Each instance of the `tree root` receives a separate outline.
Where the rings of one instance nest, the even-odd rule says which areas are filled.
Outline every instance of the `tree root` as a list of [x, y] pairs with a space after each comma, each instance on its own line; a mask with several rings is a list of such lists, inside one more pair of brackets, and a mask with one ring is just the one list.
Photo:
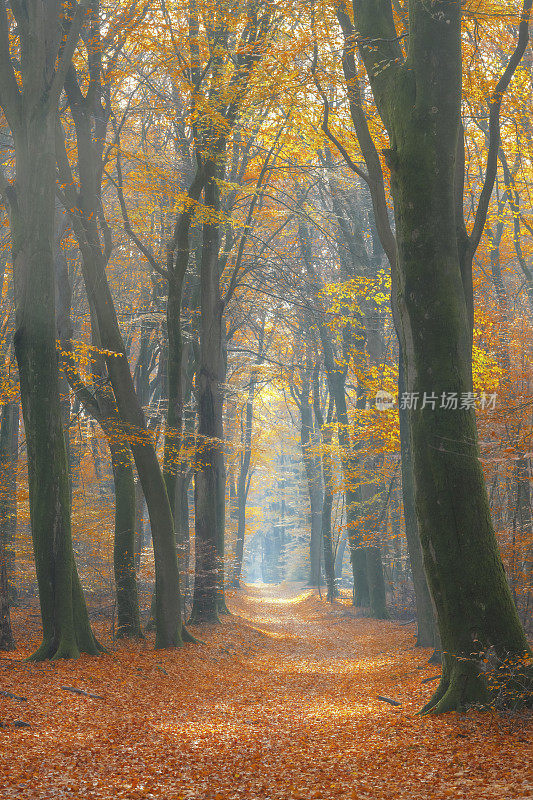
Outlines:
[[530, 654], [527, 652], [520, 655], [506, 654], [502, 656], [494, 655], [484, 660], [455, 658], [451, 663], [446, 664], [439, 684], [433, 696], [419, 713], [423, 715], [428, 714], [439, 714], [451, 711], [463, 711], [471, 707], [513, 711], [533, 707], [533, 665]]
[[50, 658], [53, 654], [53, 644], [51, 640], [43, 640], [42, 644], [41, 644], [37, 650], [25, 659], [28, 662], [38, 662], [46, 660]]
[[442, 654], [440, 649], [436, 648], [435, 648], [431, 656], [428, 660], [428, 664], [442, 664]]
[[184, 643], [201, 644], [205, 643], [194, 637], [187, 629], [184, 624], [182, 627], [182, 638]]
[[33, 654], [28, 657], [27, 661], [36, 662], [47, 660], [77, 659], [80, 655], [80, 650], [76, 642], [75, 637], [71, 636], [62, 636], [57, 645], [53, 640], [45, 640], [39, 648]]
[[434, 694], [427, 704], [418, 712], [422, 715], [430, 714], [434, 715], [454, 711], [463, 711], [472, 706], [487, 706], [489, 697], [485, 681], [474, 663], [466, 662], [457, 662], [452, 666], [450, 675], [444, 673]]
[[217, 599], [217, 608], [218, 614], [223, 615], [231, 615], [231, 613], [226, 604], [225, 598], [222, 596]]

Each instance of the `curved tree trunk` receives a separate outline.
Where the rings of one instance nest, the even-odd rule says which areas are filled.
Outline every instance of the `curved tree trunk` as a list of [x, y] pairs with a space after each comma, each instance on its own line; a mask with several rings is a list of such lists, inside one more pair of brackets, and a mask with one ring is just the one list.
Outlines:
[[[79, 199], [72, 198], [73, 205], [79, 208], [81, 214], [70, 216], [72, 226], [77, 238], [82, 256], [82, 270], [89, 303], [94, 314], [109, 376], [111, 382], [124, 432], [128, 439], [147, 504], [154, 547], [156, 648], [179, 646], [183, 642], [178, 568], [173, 519], [164, 479], [158, 460], [152, 433], [148, 431], [143, 409], [136, 394], [124, 343], [120, 330], [106, 272], [107, 253], [103, 250], [98, 226], [101, 167], [93, 141], [94, 136], [90, 123], [92, 109], [80, 90], [75, 72], [71, 66], [65, 86], [70, 107], [75, 122], [80, 171], [79, 178], [82, 191]], [[58, 134], [57, 141], [57, 160], [60, 173], [67, 186], [71, 186], [72, 178], [64, 144]]]

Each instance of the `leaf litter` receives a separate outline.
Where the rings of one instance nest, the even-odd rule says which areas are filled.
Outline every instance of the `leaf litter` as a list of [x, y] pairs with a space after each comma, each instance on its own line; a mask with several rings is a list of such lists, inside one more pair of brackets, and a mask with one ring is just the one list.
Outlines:
[[84, 656], [75, 661], [29, 664], [21, 661], [39, 641], [35, 619], [15, 611], [15, 628], [24, 647], [0, 658], [0, 785], [2, 800], [110, 800], [114, 798], [168, 800], [416, 800], [529, 800], [533, 799], [532, 717], [473, 711], [428, 718], [416, 714], [434, 690], [435, 666], [427, 663], [431, 651], [414, 647], [414, 627], [356, 617], [342, 600], [330, 606], [311, 591], [290, 584], [274, 587], [251, 585], [227, 597], [232, 613], [220, 626], [192, 628], [203, 643], [174, 650], [154, 651], [152, 636], [141, 642], [119, 642], [109, 654], [96, 658]]

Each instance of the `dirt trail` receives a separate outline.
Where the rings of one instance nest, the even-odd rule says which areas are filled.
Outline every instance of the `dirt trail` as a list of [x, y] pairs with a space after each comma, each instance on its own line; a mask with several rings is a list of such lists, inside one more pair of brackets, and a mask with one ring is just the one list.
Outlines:
[[[415, 715], [436, 684], [421, 682], [439, 672], [426, 662], [430, 652], [414, 648], [413, 627], [354, 618], [352, 606], [338, 602], [331, 606], [300, 586], [271, 587], [252, 585], [228, 598], [233, 613], [221, 627], [194, 629], [205, 643], [175, 651], [152, 651], [153, 642], [119, 644], [111, 655], [70, 662], [36, 665], [19, 662], [29, 649], [0, 658], [0, 689], [29, 699], [25, 703], [0, 694], [0, 796], [9, 800], [152, 798], [156, 800], [302, 800], [339, 798], [378, 799], [529, 800], [533, 799], [532, 728], [523, 720], [476, 713], [425, 719]], [[67, 685], [104, 698], [96, 699], [64, 690]], [[378, 699], [378, 694], [401, 702], [394, 707]], [[31, 727], [15, 727], [14, 722], [26, 722]]]

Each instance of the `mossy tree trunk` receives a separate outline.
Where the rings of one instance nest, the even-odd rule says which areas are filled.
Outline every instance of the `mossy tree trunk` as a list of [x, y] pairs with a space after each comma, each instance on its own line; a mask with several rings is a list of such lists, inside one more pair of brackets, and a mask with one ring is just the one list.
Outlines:
[[135, 565], [135, 526], [136, 514], [134, 474], [130, 450], [126, 442], [111, 438], [107, 440], [110, 448], [115, 492], [114, 570], [117, 604], [117, 637], [140, 637], [141, 633]]
[[[34, 658], [74, 657], [79, 654], [78, 636], [74, 619], [73, 574], [75, 570], [71, 541], [68, 467], [60, 404], [54, 308], [54, 267], [53, 244], [54, 206], [53, 138], [55, 120], [54, 116], [31, 123], [17, 151], [17, 210], [11, 214], [17, 316], [15, 338], [15, 349], [19, 370], [23, 414], [28, 454], [28, 469], [32, 530], [43, 625], [43, 643]], [[88, 627], [85, 607], [79, 594], [81, 625]], [[88, 651], [96, 654], [98, 647], [94, 641], [89, 644]]]
[[[337, 6], [336, 13], [344, 35], [343, 68], [347, 85], [352, 120], [367, 171], [368, 187], [372, 203], [374, 227], [373, 231], [374, 249], [378, 247], [376, 237], [388, 260], [392, 271], [392, 311], [398, 339], [400, 326], [397, 309], [396, 263], [397, 259], [396, 242], [390, 222], [383, 175], [379, 153], [369, 130], [360, 83], [358, 66], [355, 59], [353, 44], [355, 29], [347, 13], [341, 6]], [[423, 565], [421, 546], [419, 541], [414, 503], [414, 491], [408, 427], [406, 410], [400, 410], [400, 434], [402, 474], [402, 490], [407, 541], [417, 604], [418, 626], [417, 645], [422, 646], [431, 646], [437, 637], [431, 600]], [[401, 342], [399, 340], [400, 354], [399, 397], [405, 389], [402, 370]]]
[[370, 596], [367, 572], [366, 547], [357, 547], [350, 552], [354, 578], [354, 587], [353, 602], [355, 606], [367, 608], [370, 606]]
[[[461, 92], [461, 5], [453, 0], [440, 2], [438, 12], [420, 0], [412, 0], [409, 10], [409, 46], [406, 60], [398, 42], [390, 1], [356, 0], [354, 7], [361, 52], [379, 111], [389, 133], [391, 147], [387, 153], [392, 181], [398, 248], [397, 279], [400, 334], [406, 369], [406, 391], [419, 398], [418, 406], [409, 410], [416, 511], [427, 577], [436, 608], [443, 653], [443, 677], [425, 710], [437, 713], [488, 700], [487, 686], [480, 672], [480, 661], [486, 648], [493, 647], [500, 659], [521, 661], [530, 651], [509, 590], [492, 524], [478, 449], [475, 415], [473, 408], [446, 408], [440, 398], [455, 393], [459, 399], [472, 391], [470, 282], [465, 265], [462, 217], [458, 218], [457, 155], [459, 151]], [[533, 696], [529, 689], [522, 701], [531, 703]], [[437, 401], [423, 404], [424, 395]]]
[[[33, 659], [75, 657], [82, 651], [97, 654], [99, 647], [91, 632], [85, 603], [77, 575], [72, 548], [67, 454], [61, 416], [56, 340], [54, 283], [55, 129], [58, 102], [66, 70], [72, 56], [85, 16], [85, 7], [53, 7], [42, 0], [37, 0], [22, 7], [13, 3], [11, 9], [17, 22], [16, 69], [9, 48], [10, 25], [5, 4], [0, 7], [0, 102], [13, 135], [15, 145], [16, 177], [14, 184], [2, 183], [2, 190], [10, 215], [16, 316], [14, 341], [20, 381], [23, 418], [27, 443], [30, 515], [43, 627], [43, 641]], [[69, 32], [61, 51], [62, 33]]]
[[[426, 577], [416, 515], [411, 450], [408, 425], [407, 410], [399, 408], [402, 483], [402, 494], [405, 531], [415, 595], [417, 616], [417, 647], [434, 647], [437, 643], [438, 636], [432, 600]], [[400, 398], [405, 390], [403, 359], [402, 351], [400, 346], [399, 387]]]

